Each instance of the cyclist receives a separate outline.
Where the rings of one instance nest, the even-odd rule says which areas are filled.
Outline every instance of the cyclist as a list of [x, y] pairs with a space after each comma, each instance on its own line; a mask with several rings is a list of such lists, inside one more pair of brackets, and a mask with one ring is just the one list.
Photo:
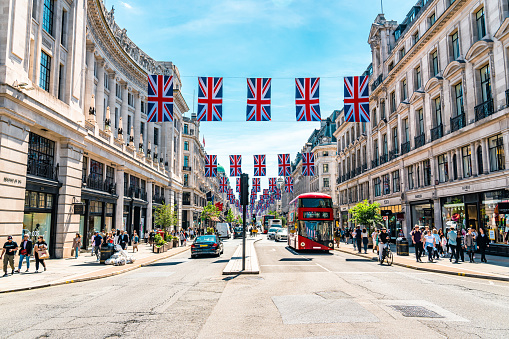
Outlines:
[[387, 234], [387, 230], [384, 226], [381, 230], [381, 232], [379, 235], [379, 260], [380, 264], [382, 264], [384, 257], [385, 253], [385, 249], [389, 242], [389, 235]]

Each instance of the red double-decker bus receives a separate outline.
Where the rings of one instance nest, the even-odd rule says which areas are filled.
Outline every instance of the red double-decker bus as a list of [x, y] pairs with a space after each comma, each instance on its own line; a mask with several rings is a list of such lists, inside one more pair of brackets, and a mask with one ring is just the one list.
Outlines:
[[333, 250], [334, 243], [333, 234], [333, 224], [334, 224], [332, 199], [329, 195], [318, 193], [307, 193], [300, 195], [290, 203], [288, 223], [288, 245], [297, 250], [324, 250], [326, 251]]

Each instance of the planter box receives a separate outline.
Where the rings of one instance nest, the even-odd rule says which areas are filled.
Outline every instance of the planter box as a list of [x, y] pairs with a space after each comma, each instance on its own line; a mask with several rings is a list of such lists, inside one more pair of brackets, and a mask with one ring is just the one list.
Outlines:
[[179, 245], [179, 240], [174, 240], [173, 243], [173, 247], [178, 247]]

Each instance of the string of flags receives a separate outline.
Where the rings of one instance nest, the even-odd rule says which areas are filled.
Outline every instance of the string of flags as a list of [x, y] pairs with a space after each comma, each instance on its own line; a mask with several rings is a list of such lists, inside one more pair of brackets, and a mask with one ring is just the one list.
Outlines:
[[[173, 76], [157, 75], [148, 75], [148, 122], [173, 122], [173, 112], [174, 102], [173, 91], [174, 85]], [[345, 122], [370, 122], [369, 107], [369, 76], [351, 76], [344, 78], [344, 106]], [[223, 121], [223, 77], [198, 77], [198, 102], [197, 121]], [[271, 94], [272, 78], [247, 78], [246, 121], [271, 121]], [[295, 78], [295, 95], [296, 121], [321, 121], [319, 93], [320, 81], [319, 77], [313, 78]]]

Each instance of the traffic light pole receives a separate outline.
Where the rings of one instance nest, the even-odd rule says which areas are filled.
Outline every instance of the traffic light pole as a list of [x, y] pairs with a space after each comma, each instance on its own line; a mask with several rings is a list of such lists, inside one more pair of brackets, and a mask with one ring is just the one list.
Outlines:
[[243, 240], [242, 259], [242, 271], [246, 270], [245, 269], [245, 261], [246, 257], [245, 253], [246, 249], [246, 205], [243, 205]]
[[241, 187], [240, 191], [241, 199], [241, 204], [243, 207], [243, 232], [242, 265], [242, 271], [246, 270], [245, 269], [246, 249], [246, 212], [248, 201], [248, 196], [249, 182], [248, 184], [249, 179], [248, 174], [243, 173], [242, 175], [241, 173]]

